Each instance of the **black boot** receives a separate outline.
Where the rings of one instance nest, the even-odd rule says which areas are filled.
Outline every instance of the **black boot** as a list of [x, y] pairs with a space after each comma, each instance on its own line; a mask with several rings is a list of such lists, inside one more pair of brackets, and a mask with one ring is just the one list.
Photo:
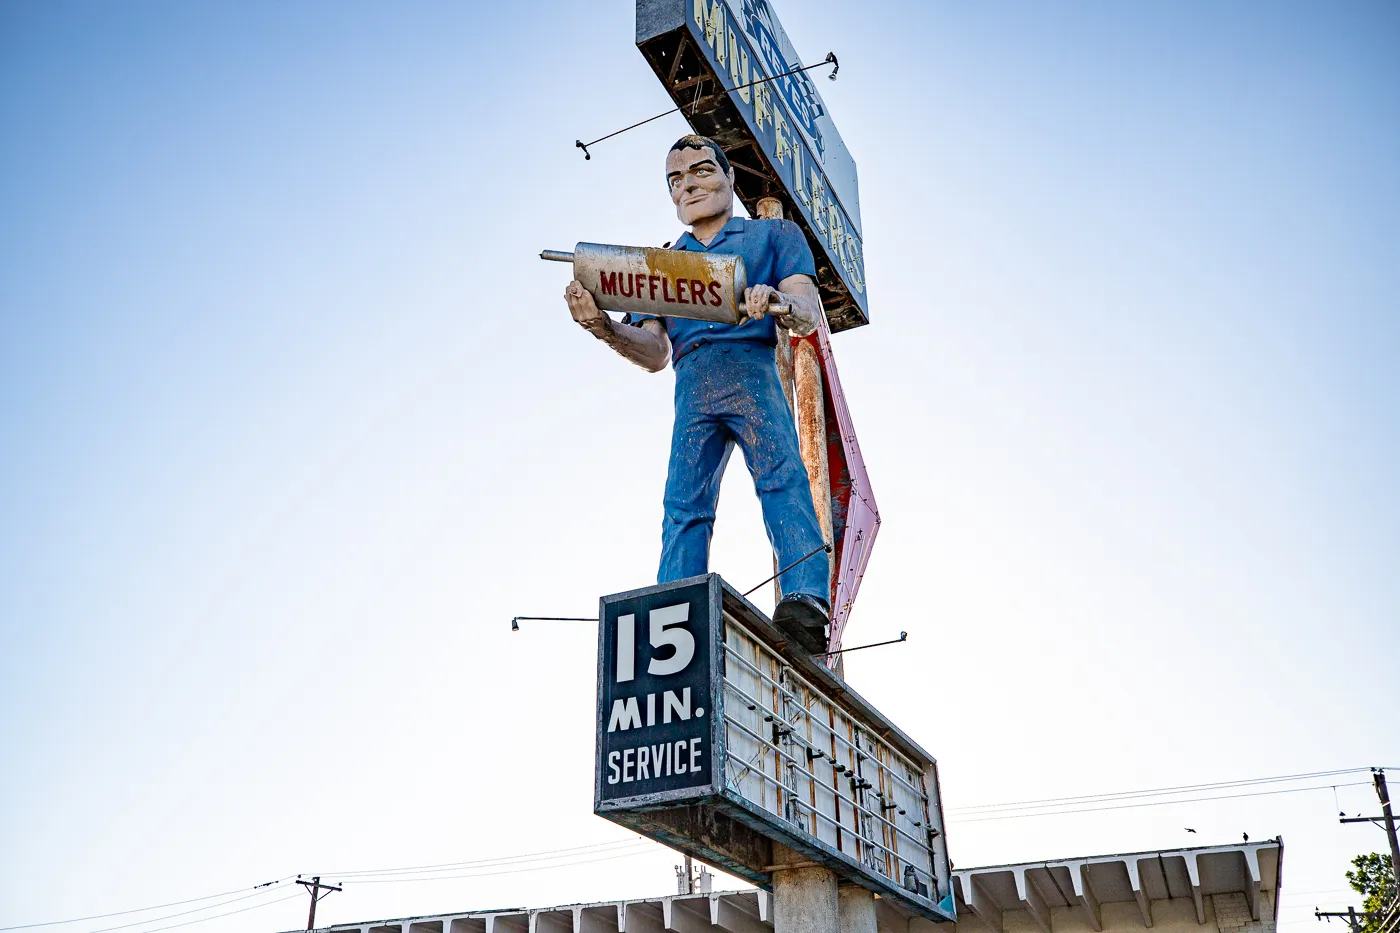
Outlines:
[[784, 597], [775, 608], [773, 622], [778, 629], [791, 638], [806, 651], [813, 654], [824, 652], [827, 647], [828, 608], [824, 600], [810, 595], [798, 593]]

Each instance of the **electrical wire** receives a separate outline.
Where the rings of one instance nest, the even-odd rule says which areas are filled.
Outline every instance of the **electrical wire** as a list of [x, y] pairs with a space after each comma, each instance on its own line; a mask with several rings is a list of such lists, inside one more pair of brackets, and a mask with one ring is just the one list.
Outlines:
[[361, 879], [353, 884], [362, 884], [405, 883], [487, 877], [576, 866], [635, 857], [652, 854], [654, 850], [649, 847], [638, 851], [548, 865], [521, 867], [498, 871], [424, 877], [399, 878], [397, 877]]
[[[652, 843], [640, 837], [486, 859], [380, 869], [319, 873], [323, 875], [349, 879], [355, 883], [367, 883], [371, 876], [430, 873], [456, 869], [488, 868], [500, 865], [519, 866], [518, 871], [541, 870], [559, 866], [548, 865], [528, 866], [529, 862], [550, 861], [582, 855], [609, 854], [640, 844], [649, 849]], [[104, 933], [215, 909], [275, 890], [298, 876], [291, 875], [249, 888], [240, 888], [209, 895], [131, 909], [73, 918], [0, 927], [0, 933], [72, 924], [128, 916], [224, 898], [228, 899], [196, 909], [141, 920], [85, 933]], [[626, 857], [639, 852], [623, 852]]]
[[[541, 856], [524, 862], [488, 862], [465, 867], [449, 866], [424, 870], [364, 872], [358, 877], [335, 876], [347, 883], [355, 884], [397, 881], [434, 880], [449, 877], [470, 877], [544, 870], [570, 864], [586, 864], [591, 861], [625, 857], [654, 851], [654, 844], [647, 840], [637, 840], [624, 847], [588, 852]], [[464, 874], [445, 875], [441, 873], [459, 870]], [[501, 871], [489, 871], [498, 867]]]
[[[1232, 788], [1357, 773], [1369, 768], [1352, 768], [1201, 784], [947, 808], [946, 814], [969, 813], [969, 818], [951, 818], [950, 822], [967, 823], [1092, 812], [1302, 792], [1340, 787], [1367, 786], [1366, 782], [1324, 785], [1175, 800], [1122, 803], [1135, 798], [1188, 793], [1192, 791]], [[488, 859], [390, 868], [320, 873], [357, 883], [393, 883], [479, 877], [526, 872], [634, 857], [650, 850], [649, 840], [636, 839], [584, 845]], [[222, 898], [231, 898], [213, 905], [86, 932], [105, 933], [226, 906], [271, 891], [290, 880], [292, 875], [248, 889], [244, 888], [145, 907], [74, 918], [0, 927], [0, 933], [63, 925], [126, 916]], [[502, 871], [444, 875], [438, 872], [462, 869], [488, 868], [496, 866], [513, 866]], [[552, 862], [582, 855], [602, 856], [557, 864], [529, 865], [533, 862]], [[268, 905], [258, 904], [216, 916], [226, 916]], [[1112, 804], [1108, 806], [1072, 807], [1077, 803], [1093, 802]], [[625, 849], [640, 843], [643, 847], [634, 853]], [[1400, 922], [1395, 930], [1387, 929], [1381, 933], [1400, 933]], [[193, 920], [163, 930], [204, 921]], [[298, 897], [296, 893], [268, 904]], [[433, 877], [394, 877], [404, 875], [429, 875]], [[1391, 918], [1400, 921], [1400, 908]], [[1046, 812], [1013, 812], [1017, 810], [1042, 810]]]
[[1318, 889], [1306, 891], [1280, 891], [1280, 897], [1293, 897], [1314, 896], [1320, 894], [1345, 893], [1349, 893], [1354, 890], [1349, 887], [1339, 887], [1324, 889]]
[[[1137, 803], [1116, 804], [1111, 806], [1087, 807], [1026, 813], [1006, 813], [962, 819], [954, 817], [949, 822], [958, 824], [1084, 813], [1191, 803], [1260, 796], [1266, 796], [1328, 789], [1333, 785], [1315, 785], [1317, 786], [1204, 797], [1197, 797], [1178, 800], [1152, 801]], [[1356, 782], [1336, 786], [1368, 786], [1366, 782]]]
[[[140, 933], [159, 933], [163, 931], [205, 922], [273, 905], [301, 897], [302, 893], [298, 892], [276, 900], [239, 909], [210, 917], [198, 919], [170, 925], [140, 931]], [[102, 933], [102, 931], [90, 931], [90, 933]]]
[[[84, 933], [108, 933], [112, 931], [123, 930], [163, 921], [219, 908], [276, 891], [278, 888], [267, 888], [258, 891], [225, 901], [221, 903], [165, 915], [87, 931]], [[262, 906], [276, 901], [253, 905], [230, 912], [236, 913]], [[299, 892], [290, 896], [295, 897], [301, 896]], [[289, 898], [282, 898], [278, 900], [284, 900]], [[202, 919], [215, 919], [211, 917]]]
[[[0, 927], [0, 932], [69, 924], [129, 915], [136, 913], [141, 913], [226, 897], [250, 890], [244, 887], [230, 891], [158, 905], [69, 919]], [[252, 890], [271, 889], [290, 880], [293, 876], [286, 877], [255, 886]]]
[[487, 859], [378, 869], [357, 870], [336, 872], [323, 871], [319, 873], [322, 877], [351, 878], [357, 876], [406, 873], [494, 865], [551, 858], [569, 854], [591, 852], [599, 850], [614, 849], [620, 846], [633, 845], [647, 840], [638, 838], [591, 844]]
[[1369, 771], [1368, 767], [1345, 769], [1230, 781], [1116, 792], [1108, 792], [1097, 794], [1002, 803], [971, 805], [960, 807], [946, 808], [946, 813], [1003, 809], [1015, 809], [1092, 801], [1106, 801], [1114, 799], [1124, 799], [1142, 796], [1154, 796], [1198, 790], [1209, 790], [1334, 776]]

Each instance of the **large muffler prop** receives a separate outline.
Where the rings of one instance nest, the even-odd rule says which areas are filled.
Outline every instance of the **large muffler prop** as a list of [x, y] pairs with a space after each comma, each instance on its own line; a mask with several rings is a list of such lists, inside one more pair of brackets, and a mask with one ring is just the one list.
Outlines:
[[[573, 252], [543, 250], [539, 256], [545, 260], [573, 263], [574, 278], [589, 292], [601, 310], [733, 324], [748, 320], [743, 298], [747, 283], [743, 259], [736, 255], [644, 247], [635, 247], [579, 242]], [[768, 311], [781, 316], [789, 311], [787, 304], [771, 302]]]

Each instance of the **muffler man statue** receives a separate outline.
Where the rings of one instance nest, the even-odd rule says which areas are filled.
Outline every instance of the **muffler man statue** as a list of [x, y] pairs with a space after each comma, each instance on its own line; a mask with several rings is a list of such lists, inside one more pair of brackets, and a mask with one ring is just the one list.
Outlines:
[[[721, 478], [735, 444], [740, 447], [754, 481], [768, 535], [780, 567], [788, 567], [824, 544], [799, 448], [793, 417], [780, 384], [775, 357], [777, 329], [768, 305], [782, 303], [789, 309], [780, 322], [797, 337], [814, 332], [821, 310], [813, 256], [798, 225], [786, 220], [748, 220], [734, 216], [734, 171], [722, 149], [710, 138], [689, 134], [673, 144], [666, 160], [666, 181], [679, 219], [691, 229], [676, 242], [674, 249], [741, 255], [750, 283], [744, 295], [748, 318], [735, 325], [636, 314], [618, 323], [598, 308], [589, 292], [575, 279], [566, 288], [565, 297], [573, 319], [623, 357], [654, 373], [664, 369], [669, 355], [675, 370], [675, 415], [666, 489], [658, 583], [706, 573]], [[830, 569], [827, 553], [817, 553], [780, 576], [783, 597], [774, 611], [774, 623], [812, 653], [826, 650]]]

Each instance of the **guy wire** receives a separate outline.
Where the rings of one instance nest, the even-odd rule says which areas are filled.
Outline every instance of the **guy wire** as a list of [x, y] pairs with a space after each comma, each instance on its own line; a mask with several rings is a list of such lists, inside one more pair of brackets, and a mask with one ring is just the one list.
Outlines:
[[[839, 62], [834, 52], [828, 52], [827, 56], [821, 61], [812, 65], [798, 67], [774, 76], [762, 78], [730, 88], [726, 88], [702, 98], [699, 94], [699, 85], [697, 85], [696, 98], [689, 107], [692, 115], [698, 107], [700, 103], [730, 93], [760, 84], [775, 81], [788, 76], [830, 64], [835, 66], [829, 77], [834, 81], [839, 70]], [[613, 132], [587, 143], [576, 139], [576, 147], [582, 149], [586, 160], [591, 160], [589, 147], [676, 112], [686, 109], [686, 105], [681, 105]]]

